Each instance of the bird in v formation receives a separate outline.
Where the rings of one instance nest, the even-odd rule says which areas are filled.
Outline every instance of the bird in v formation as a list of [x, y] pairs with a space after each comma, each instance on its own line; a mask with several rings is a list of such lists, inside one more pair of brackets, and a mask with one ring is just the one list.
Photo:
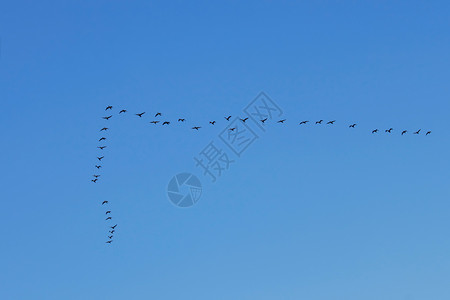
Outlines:
[[[90, 180], [95, 183], [96, 183], [101, 175], [95, 173], [94, 179]], [[308, 120], [299, 121], [299, 125], [305, 125], [311, 121]], [[249, 117], [243, 118], [238, 118], [242, 123], [246, 123]], [[264, 124], [269, 120], [266, 116], [264, 119], [260, 119], [260, 123]], [[111, 119], [114, 115], [103, 116], [102, 119], [107, 120]], [[332, 120], [325, 123], [329, 125], [333, 125], [337, 120]], [[110, 105], [105, 108], [105, 111], [113, 110], [113, 106]], [[157, 124], [162, 122], [158, 120], [154, 120], [149, 122], [152, 124]], [[203, 127], [199, 126], [193, 126], [192, 129], [197, 131]], [[285, 124], [286, 119], [277, 120], [277, 123]], [[232, 116], [230, 115], [224, 117], [227, 122], [231, 120]], [[385, 133], [392, 133], [393, 128], [385, 129]], [[321, 124], [325, 121], [321, 119], [315, 122], [316, 125]], [[145, 112], [137, 113], [135, 115], [142, 118]], [[355, 123], [348, 125], [349, 128], [354, 128], [358, 125]], [[163, 121], [161, 125], [170, 125], [170, 121]], [[420, 135], [421, 129], [417, 129], [419, 130], [412, 132], [416, 135]], [[126, 108], [119, 111], [119, 114], [123, 114], [127, 112]], [[158, 112], [154, 115], [155, 118], [162, 116], [162, 113]], [[104, 127], [99, 130], [102, 131], [108, 131], [110, 127]], [[103, 150], [108, 146], [104, 145], [103, 146], [99, 146], [96, 148]], [[178, 118], [178, 122], [184, 122], [187, 120], [184, 118]], [[402, 136], [408, 132], [406, 129], [400, 132]], [[216, 122], [217, 121], [213, 120], [208, 123], [215, 126]], [[378, 133], [380, 131], [377, 129], [372, 130], [372, 134]], [[99, 139], [99, 142], [107, 140], [106, 136]], [[109, 233], [113, 234], [115, 230], [114, 229], [117, 225], [111, 226], [113, 230]], [[233, 127], [228, 130], [232, 132], [237, 129], [237, 127]], [[102, 201], [102, 205], [108, 204], [108, 200]], [[111, 210], [106, 210], [106, 215], [111, 214]], [[432, 131], [426, 131], [425, 135], [430, 135]], [[96, 158], [100, 161], [105, 157], [101, 156]], [[103, 166], [99, 165], [95, 165], [95, 168], [99, 169]], [[111, 239], [106, 243], [111, 243], [112, 235], [107, 237]], [[109, 216], [105, 220], [110, 220], [113, 218]]]
[[[325, 124], [333, 125], [337, 120], [331, 120]], [[105, 108], [105, 111], [114, 109], [112, 105], [110, 105]], [[325, 120], [321, 119], [317, 121], [316, 120], [315, 124], [322, 124]], [[244, 123], [250, 118], [246, 117], [244, 118], [238, 118]], [[394, 128], [390, 128], [385, 130], [386, 133], [391, 133]], [[306, 120], [299, 123], [301, 125], [307, 124], [310, 120]], [[142, 117], [146, 112], [142, 112], [140, 113], [136, 113], [137, 116]], [[123, 109], [119, 111], [119, 115], [120, 114], [127, 112], [127, 109]], [[162, 112], [158, 112], [154, 115], [155, 117], [162, 116]], [[350, 125], [349, 124], [349, 128], [355, 128], [357, 124], [355, 123]], [[224, 117], [229, 122], [232, 116], [229, 115]], [[185, 118], [179, 118], [177, 122], [185, 122]], [[161, 124], [165, 125], [169, 125], [171, 121], [165, 121]], [[103, 119], [109, 120], [113, 115], [108, 115], [110, 116], [103, 117]], [[420, 128], [418, 131], [413, 132], [413, 134], [419, 135], [421, 130]], [[263, 124], [269, 119], [265, 118], [260, 120]], [[209, 121], [210, 125], [215, 125], [217, 121]], [[283, 119], [276, 122], [278, 123], [283, 123], [287, 120]], [[371, 133], [378, 133], [379, 131], [378, 129], [374, 129]], [[405, 130], [401, 132], [401, 136], [405, 134], [409, 131]], [[160, 122], [155, 120], [149, 123], [156, 124]], [[201, 126], [196, 126], [192, 128], [198, 130]], [[105, 131], [110, 128], [105, 127], [100, 130]], [[427, 131], [425, 135], [431, 134], [431, 131]], [[103, 140], [107, 138], [100, 139]]]

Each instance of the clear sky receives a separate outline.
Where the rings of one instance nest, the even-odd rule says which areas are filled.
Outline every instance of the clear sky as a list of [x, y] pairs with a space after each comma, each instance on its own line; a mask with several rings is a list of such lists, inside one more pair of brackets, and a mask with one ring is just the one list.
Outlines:
[[[0, 3], [0, 125], [1, 131], [0, 164], [2, 168], [0, 198], [0, 299], [306, 299], [311, 300], [450, 299], [449, 183], [450, 3], [446, 1], [43, 1], [4, 1]], [[228, 124], [223, 116], [244, 117], [243, 108], [263, 91], [283, 110], [284, 125], [269, 119], [265, 133], [248, 120], [259, 137], [237, 158], [218, 138]], [[178, 208], [167, 199], [167, 185], [173, 176], [184, 171], [196, 175], [204, 186], [200, 200], [191, 208]], [[213, 184], [195, 164], [195, 157], [213, 140], [235, 161]], [[98, 155], [105, 155], [98, 183], [91, 183]], [[335, 125], [297, 125], [301, 120], [336, 120]], [[118, 223], [112, 245], [106, 245], [108, 226]], [[109, 127], [104, 151], [97, 149], [104, 125]], [[172, 122], [167, 126], [149, 124], [156, 112], [164, 114], [157, 119]], [[107, 105], [113, 105], [111, 120], [102, 120]], [[110, 209], [113, 220], [105, 222], [105, 210]], [[198, 131], [190, 129], [194, 124], [203, 127]], [[134, 114], [146, 111], [141, 119]], [[383, 132], [392, 126], [392, 134]], [[129, 110], [119, 116], [119, 109]], [[422, 128], [418, 136], [411, 133]], [[186, 123], [175, 121], [185, 117]]]

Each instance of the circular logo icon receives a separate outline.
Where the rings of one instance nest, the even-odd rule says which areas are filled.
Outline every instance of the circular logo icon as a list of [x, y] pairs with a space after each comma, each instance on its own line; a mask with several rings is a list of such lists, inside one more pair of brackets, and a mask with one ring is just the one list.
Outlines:
[[167, 191], [169, 200], [175, 205], [183, 208], [192, 206], [197, 203], [200, 197], [202, 192], [202, 188], [200, 180], [194, 175], [189, 173], [180, 173], [171, 179], [168, 185]]

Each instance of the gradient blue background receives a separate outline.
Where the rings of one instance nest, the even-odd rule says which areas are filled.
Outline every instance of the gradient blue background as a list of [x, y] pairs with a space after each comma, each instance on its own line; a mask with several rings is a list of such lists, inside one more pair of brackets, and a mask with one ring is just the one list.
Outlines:
[[[450, 7], [449, 1], [308, 1], [299, 2], [261, 1], [194, 2], [172, 1], [3, 1], [0, 5], [0, 124], [1, 132], [0, 165], [0, 299], [356, 299], [450, 299], [449, 183]], [[224, 128], [223, 115], [236, 115], [263, 90], [283, 108], [287, 122], [284, 126], [273, 125], [214, 185], [200, 175], [205, 190], [197, 206], [179, 210], [167, 200], [166, 187], [172, 176], [184, 170], [201, 175], [192, 158]], [[97, 185], [90, 182], [96, 161], [99, 130], [106, 122], [110, 128], [101, 179]], [[159, 111], [171, 122], [182, 115], [189, 121], [185, 129], [177, 125], [151, 127], [149, 115]], [[105, 199], [109, 201], [114, 223], [119, 223], [113, 244], [106, 245]], [[335, 126], [297, 126], [302, 119], [337, 119]], [[129, 114], [103, 121], [106, 105], [128, 109]], [[399, 129], [415, 130], [433, 130], [430, 136], [399, 135]], [[395, 133], [372, 135], [371, 129], [395, 127]], [[205, 127], [199, 133], [186, 128], [195, 124]], [[347, 125], [355, 121], [360, 125], [352, 131]], [[206, 125], [212, 118], [219, 121], [215, 127]], [[132, 114], [147, 111], [141, 120]]]

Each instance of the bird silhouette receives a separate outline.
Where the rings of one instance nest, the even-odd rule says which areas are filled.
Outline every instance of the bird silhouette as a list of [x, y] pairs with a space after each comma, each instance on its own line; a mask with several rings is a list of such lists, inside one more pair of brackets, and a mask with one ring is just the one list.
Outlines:
[[110, 231], [108, 231], [112, 234], [116, 231], [114, 230]]
[[247, 117], [243, 119], [240, 119], [241, 121], [245, 123], [248, 119], [248, 117]]
[[387, 133], [391, 133], [391, 132], [393, 129], [394, 128], [390, 128], [384, 131]]
[[184, 118], [180, 118], [179, 120], [178, 118], [178, 122], [185, 122], [185, 119]]
[[114, 238], [113, 237], [113, 235], [107, 237], [110, 239]]
[[215, 125], [216, 121], [210, 121], [209, 123], [213, 125]]
[[100, 138], [99, 141], [102, 141], [107, 139], [104, 137]]
[[110, 227], [110, 228], [115, 229], [115, 228], [117, 225], [116, 223], [115, 225]]
[[431, 134], [431, 131], [427, 131], [426, 134], [427, 135]]
[[156, 124], [160, 122], [161, 121], [158, 121], [154, 120], [156, 121], [152, 121], [149, 123]]
[[277, 123], [283, 123], [287, 120], [286, 119], [282, 119], [282, 120], [277, 121]]
[[198, 126], [194, 126], [195, 127], [191, 127], [193, 128], [191, 129], [198, 130], [202, 127]]
[[237, 128], [235, 127], [233, 128], [228, 129], [231, 131], [233, 131]]
[[103, 166], [100, 165], [95, 165], [96, 168], [99, 169]]
[[228, 121], [230, 121], [230, 119], [232, 116], [231, 115], [227, 117], [223, 117]]
[[101, 131], [106, 131], [110, 128], [105, 127], [100, 130]]
[[378, 131], [378, 129], [376, 129], [372, 131], [372, 134], [375, 133], [379, 132]]
[[111, 244], [113, 240], [110, 240], [105, 243]]
[[302, 121], [298, 124], [301, 125], [306, 124], [310, 121], [304, 120], [306, 121]]
[[145, 114], [145, 112], [140, 113], [136, 114], [137, 116], [142, 117], [143, 114]]
[[93, 177], [97, 178], [101, 176], [102, 175], [93, 175]]
[[169, 121], [165, 121], [161, 124], [164, 125], [170, 125], [170, 122]]
[[98, 146], [97, 148], [101, 149], [102, 150], [108, 146]]
[[105, 110], [105, 111], [108, 110], [112, 110], [113, 106], [107, 106]]
[[99, 157], [96, 158], [100, 161], [105, 157], [103, 156]]
[[155, 114], [155, 117], [160, 116], [162, 116], [161, 113], [159, 113], [159, 112]]
[[123, 109], [119, 112], [119, 114], [127, 112], [127, 110]]
[[109, 203], [106, 199], [105, 201], [102, 202], [102, 205]]
[[322, 124], [323, 120], [318, 120], [320, 121], [316, 121], [315, 124]]
[[356, 128], [354, 127], [358, 124], [353, 124], [349, 125], [349, 128]]
[[420, 128], [419, 130], [413, 133], [414, 134], [419, 134], [421, 130]]
[[334, 124], [336, 120], [332, 120], [332, 121], [327, 122], [327, 124]]
[[108, 212], [107, 210], [105, 214], [110, 214], [111, 212], [109, 209]]
[[268, 118], [267, 118], [260, 120], [263, 124], [264, 123], [266, 122]]
[[90, 181], [92, 181], [92, 182], [96, 183], [98, 179], [96, 178]]
[[102, 117], [102, 119], [109, 120], [112, 116], [111, 114], [110, 116]]
[[108, 217], [104, 220], [111, 220], [112, 218], [113, 217]]
[[405, 131], [402, 131], [401, 135], [403, 135], [407, 133], [407, 130], [403, 130]]

